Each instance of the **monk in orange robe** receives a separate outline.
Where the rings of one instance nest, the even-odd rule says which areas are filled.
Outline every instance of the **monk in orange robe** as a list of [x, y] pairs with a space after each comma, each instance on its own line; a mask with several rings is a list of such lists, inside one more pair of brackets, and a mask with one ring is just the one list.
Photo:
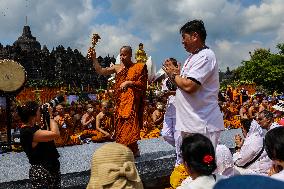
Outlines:
[[101, 110], [96, 117], [96, 131], [101, 134], [96, 136], [92, 137], [92, 141], [94, 142], [111, 141], [112, 141], [113, 136], [114, 132], [113, 125], [114, 127], [114, 120], [113, 111], [112, 113], [109, 109], [109, 105], [108, 101], [103, 101], [101, 104]]
[[115, 138], [116, 142], [123, 144], [129, 147], [133, 152], [135, 156], [139, 156], [139, 151], [138, 147], [137, 142], [140, 138], [140, 130], [143, 125], [143, 117], [144, 99], [146, 94], [147, 84], [147, 69], [146, 64], [140, 63], [133, 63], [131, 59], [132, 55], [132, 50], [130, 46], [123, 46], [120, 50], [120, 64], [116, 64], [111, 67], [101, 68], [97, 60], [95, 50], [92, 53], [93, 64], [98, 74], [107, 75], [116, 73], [115, 84], [114, 88], [115, 94], [114, 93], [115, 107]]
[[74, 127], [74, 123], [72, 119], [68, 113], [65, 113], [64, 108], [61, 104], [60, 104], [56, 106], [56, 114], [57, 114], [54, 118], [54, 120], [58, 123], [60, 132], [60, 136], [55, 139], [55, 143], [57, 147], [59, 147], [69, 145], [73, 145], [73, 144], [70, 137], [73, 133], [72, 132]]

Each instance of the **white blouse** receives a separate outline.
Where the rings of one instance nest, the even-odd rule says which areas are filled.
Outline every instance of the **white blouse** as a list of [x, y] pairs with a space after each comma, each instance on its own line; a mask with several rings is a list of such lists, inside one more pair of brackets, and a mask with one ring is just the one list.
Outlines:
[[216, 181], [215, 178], [214, 179], [213, 175], [207, 176], [200, 176], [193, 180], [189, 177], [182, 182], [181, 186], [177, 187], [177, 189], [213, 189], [214, 186], [216, 182], [220, 181], [218, 180], [225, 178], [220, 175], [216, 174], [215, 173], [216, 177]]

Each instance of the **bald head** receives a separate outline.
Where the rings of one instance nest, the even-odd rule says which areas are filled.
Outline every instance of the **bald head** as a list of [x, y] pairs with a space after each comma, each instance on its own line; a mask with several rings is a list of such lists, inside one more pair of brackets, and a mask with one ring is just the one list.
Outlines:
[[124, 66], [128, 66], [132, 65], [132, 59], [131, 61], [132, 55], [132, 48], [129, 46], [123, 46], [120, 50], [120, 60], [123, 65], [124, 63]]
[[121, 51], [123, 49], [127, 50], [132, 56], [132, 48], [129, 46], [122, 46], [120, 50]]
[[108, 107], [109, 104], [108, 101], [102, 101], [101, 106], [104, 107]]

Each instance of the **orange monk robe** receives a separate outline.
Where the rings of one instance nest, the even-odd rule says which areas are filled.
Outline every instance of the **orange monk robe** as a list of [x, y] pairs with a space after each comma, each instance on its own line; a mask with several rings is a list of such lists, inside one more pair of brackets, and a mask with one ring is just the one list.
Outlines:
[[[113, 134], [114, 130], [113, 128], [114, 124], [114, 118], [112, 114], [107, 114], [109, 115], [105, 115], [100, 121], [100, 128], [105, 131], [109, 133], [111, 135]], [[94, 131], [96, 131], [96, 135], [93, 135], [91, 139], [93, 142], [97, 142], [110, 141], [110, 138], [106, 138], [104, 134], [97, 130]]]
[[101, 118], [100, 128], [105, 131], [109, 133], [110, 134], [112, 134], [114, 131], [114, 117], [112, 116], [115, 116], [111, 113], [104, 115], [102, 119]]
[[73, 133], [72, 134], [72, 130], [74, 126], [73, 124], [74, 124], [72, 119], [69, 114], [64, 114], [64, 117], [59, 115], [58, 125], [59, 125], [60, 136], [55, 139], [55, 143], [57, 147], [68, 145], [72, 145], [72, 140], [71, 142], [70, 137]]
[[[140, 130], [143, 126], [143, 119], [144, 99], [146, 95], [147, 81], [147, 68], [145, 64], [140, 63], [136, 63], [129, 68], [124, 68], [123, 70], [116, 74], [115, 91], [115, 102], [116, 106], [115, 115], [115, 139], [117, 143], [123, 144], [129, 147], [134, 153], [138, 151], [137, 141], [140, 139]], [[124, 91], [120, 90], [120, 85], [126, 81], [134, 81], [133, 85], [129, 87]]]

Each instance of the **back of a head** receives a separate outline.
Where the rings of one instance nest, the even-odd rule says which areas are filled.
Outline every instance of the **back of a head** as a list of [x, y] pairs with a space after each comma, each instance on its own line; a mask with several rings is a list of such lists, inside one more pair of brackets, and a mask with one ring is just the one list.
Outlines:
[[190, 135], [183, 140], [181, 148], [183, 159], [186, 163], [190, 170], [195, 172], [199, 174], [200, 175], [211, 175], [216, 168], [215, 152], [211, 141], [205, 136], [201, 134], [196, 133], [191, 135]]
[[251, 189], [282, 189], [284, 184], [284, 182], [273, 179], [266, 176], [252, 175], [245, 175], [241, 176], [237, 176], [231, 177], [227, 179], [223, 179], [216, 183], [216, 184], [214, 187], [214, 189]]
[[95, 151], [92, 161], [91, 174], [90, 180], [88, 184], [87, 189], [108, 189], [106, 188], [113, 189], [143, 189], [143, 186], [137, 170], [135, 166], [134, 157], [132, 151], [127, 147], [121, 144], [115, 143], [109, 143], [104, 145]]
[[251, 124], [251, 120], [249, 119], [242, 119], [241, 122], [241, 124], [244, 130], [248, 133], [250, 129]]
[[284, 161], [284, 127], [280, 126], [281, 127], [277, 127], [270, 130], [266, 133], [264, 142], [265, 146], [265, 149], [267, 153], [269, 158], [273, 160], [277, 160]]
[[204, 24], [202, 20], [193, 20], [186, 23], [186, 24], [181, 27], [180, 32], [181, 34], [185, 33], [190, 34], [193, 32], [194, 32], [198, 33], [202, 41], [205, 42], [207, 35], [206, 30]]
[[33, 101], [29, 101], [24, 104], [25, 105], [19, 106], [17, 108], [17, 112], [20, 118], [23, 123], [27, 123], [29, 121], [30, 117], [36, 116], [36, 115], [39, 105], [37, 102]]

